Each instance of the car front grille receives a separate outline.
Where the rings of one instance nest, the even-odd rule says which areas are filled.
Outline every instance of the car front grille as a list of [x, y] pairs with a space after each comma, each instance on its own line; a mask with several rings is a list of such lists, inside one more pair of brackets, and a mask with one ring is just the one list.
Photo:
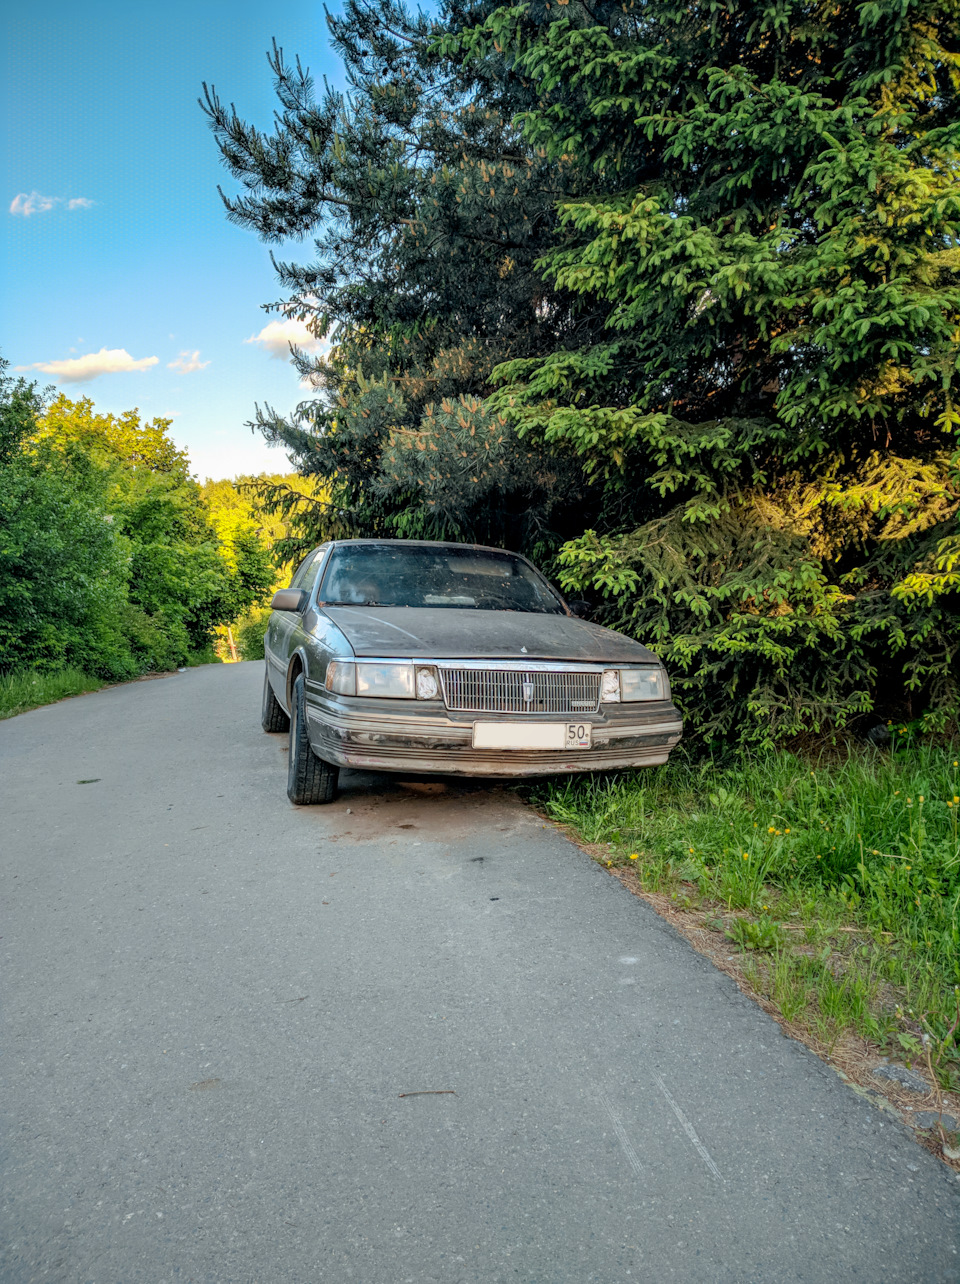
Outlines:
[[573, 715], [596, 712], [599, 706], [601, 674], [597, 672], [560, 672], [440, 667], [440, 673], [446, 707], [452, 711], [496, 713], [547, 713]]

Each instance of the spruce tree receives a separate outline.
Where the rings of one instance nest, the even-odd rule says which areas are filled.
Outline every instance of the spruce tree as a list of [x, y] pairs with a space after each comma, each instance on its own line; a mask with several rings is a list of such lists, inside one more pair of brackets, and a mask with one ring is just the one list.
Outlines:
[[579, 297], [581, 314], [603, 317], [603, 333], [567, 331], [549, 354], [509, 360], [497, 370], [501, 388], [487, 405], [529, 443], [573, 454], [606, 496], [601, 518], [562, 551], [567, 586], [604, 595], [607, 618], [661, 650], [692, 724], [702, 736], [764, 742], [886, 718], [921, 718], [940, 728], [957, 719], [960, 470], [955, 395], [960, 319], [960, 199], [957, 116], [960, 34], [957, 0], [880, 0], [824, 7], [805, 0], [627, 0], [623, 3], [537, 0], [483, 13], [437, 42], [444, 56], [482, 62], [495, 55], [536, 93], [518, 119], [528, 145], [554, 163], [578, 195], [560, 202], [560, 226], [540, 265], [558, 289]]
[[298, 373], [312, 388], [292, 417], [258, 407], [253, 422], [269, 440], [285, 444], [299, 471], [322, 479], [329, 498], [306, 510], [283, 485], [263, 489], [262, 502], [297, 507], [304, 540], [335, 534], [378, 534], [479, 540], [543, 552], [582, 530], [581, 513], [599, 493], [570, 452], [557, 453], [545, 442], [523, 442], [485, 404], [492, 368], [505, 360], [551, 350], [564, 328], [574, 325], [570, 291], [547, 283], [535, 263], [550, 243], [566, 175], [524, 141], [512, 118], [525, 104], [520, 79], [506, 75], [497, 53], [464, 67], [436, 54], [436, 39], [447, 28], [390, 0], [349, 0], [341, 16], [327, 18], [333, 47], [345, 63], [349, 92], [317, 91], [309, 72], [274, 48], [270, 59], [281, 109], [268, 136], [205, 88], [204, 106], [225, 163], [244, 192], [223, 198], [229, 217], [273, 244], [290, 237], [313, 238], [314, 257], [309, 263], [275, 262], [284, 295], [271, 309], [306, 321], [313, 332], [334, 342], [329, 356], [294, 355]]

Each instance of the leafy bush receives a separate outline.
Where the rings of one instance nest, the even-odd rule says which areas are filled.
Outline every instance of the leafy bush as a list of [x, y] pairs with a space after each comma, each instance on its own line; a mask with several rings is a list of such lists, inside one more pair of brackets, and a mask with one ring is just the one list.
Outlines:
[[234, 640], [241, 660], [261, 660], [265, 659], [264, 642], [265, 634], [270, 616], [270, 610], [254, 608], [238, 622], [234, 629]]
[[0, 671], [33, 668], [50, 672], [72, 666], [99, 677], [119, 680], [144, 671], [176, 667], [210, 648], [210, 630], [221, 620], [233, 618], [264, 598], [275, 574], [272, 558], [253, 530], [239, 531], [227, 554], [211, 525], [200, 488], [189, 474], [187, 457], [168, 438], [169, 421], [142, 424], [134, 411], [119, 417], [97, 415], [88, 399], [75, 404], [60, 396], [45, 410], [43, 397], [33, 385], [7, 378], [0, 360]]

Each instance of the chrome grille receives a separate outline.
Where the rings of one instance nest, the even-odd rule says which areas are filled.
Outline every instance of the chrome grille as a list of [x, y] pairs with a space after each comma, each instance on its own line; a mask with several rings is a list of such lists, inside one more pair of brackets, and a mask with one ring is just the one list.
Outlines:
[[598, 711], [601, 675], [597, 672], [562, 672], [440, 667], [440, 672], [446, 706], [453, 711], [504, 713], [531, 713], [582, 714]]

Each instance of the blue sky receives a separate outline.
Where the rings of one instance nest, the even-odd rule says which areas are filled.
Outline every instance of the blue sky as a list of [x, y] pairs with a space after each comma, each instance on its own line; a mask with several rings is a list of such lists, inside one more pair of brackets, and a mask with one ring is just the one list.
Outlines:
[[[138, 408], [144, 418], [171, 417], [173, 437], [187, 450], [199, 478], [289, 468], [285, 455], [243, 426], [259, 400], [286, 413], [302, 395], [284, 344], [255, 339], [272, 321], [259, 306], [280, 297], [264, 244], [227, 222], [216, 188], [234, 189], [197, 101], [204, 80], [260, 127], [269, 127], [275, 102], [266, 53], [274, 36], [291, 58], [297, 53], [316, 77], [342, 83], [340, 66], [329, 48], [321, 4], [298, 0], [265, 7], [245, 0], [141, 0], [140, 5], [93, 0], [81, 5], [44, 0], [7, 9], [0, 79], [4, 132], [0, 162], [0, 352], [14, 367], [76, 400], [88, 396], [102, 413]], [[310, 244], [284, 249], [285, 256], [309, 258]]]

